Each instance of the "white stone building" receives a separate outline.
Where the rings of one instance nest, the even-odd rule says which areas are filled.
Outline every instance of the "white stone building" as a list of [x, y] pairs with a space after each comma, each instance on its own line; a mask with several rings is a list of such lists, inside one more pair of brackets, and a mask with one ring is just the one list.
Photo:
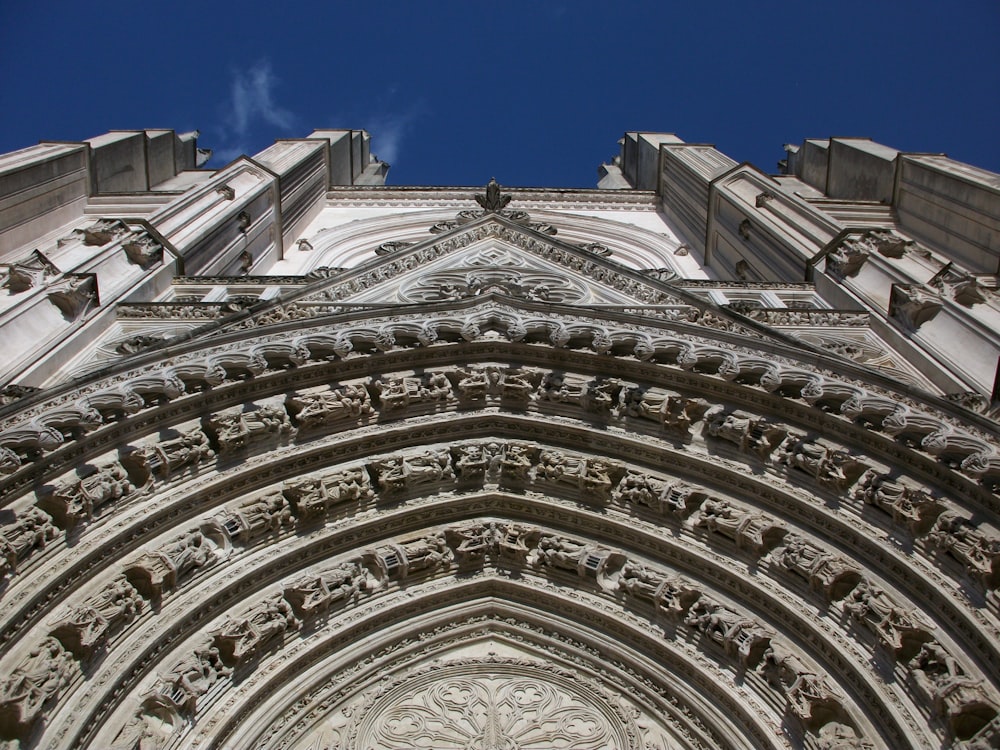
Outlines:
[[779, 177], [669, 134], [627, 133], [597, 190], [389, 187], [364, 131], [318, 131], [210, 171], [193, 134], [154, 130], [110, 133], [78, 144], [47, 143], [0, 157], [0, 645], [0, 745], [9, 748], [238, 748], [690, 750], [697, 748], [1000, 748], [1000, 469], [997, 368], [1000, 351], [1000, 176], [935, 155], [902, 153], [863, 139], [808, 140], [789, 152]]

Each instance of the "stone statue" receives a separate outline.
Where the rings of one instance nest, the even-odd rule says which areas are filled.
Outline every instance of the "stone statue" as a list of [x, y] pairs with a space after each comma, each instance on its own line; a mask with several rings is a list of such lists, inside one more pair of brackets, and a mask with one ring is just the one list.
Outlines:
[[198, 698], [206, 693], [216, 681], [231, 674], [231, 669], [223, 662], [218, 648], [213, 646], [196, 650], [189, 656], [177, 663], [165, 677], [161, 677], [158, 693], [183, 714], [191, 716], [195, 713]]
[[319, 478], [310, 477], [289, 482], [285, 485], [284, 492], [300, 519], [311, 520], [325, 517], [331, 508], [341, 503], [366, 501], [372, 498], [374, 494], [367, 471], [361, 468], [348, 469], [325, 475]]
[[30, 507], [18, 513], [13, 523], [0, 527], [0, 554], [6, 562], [8, 570], [13, 570], [20, 563], [25, 561], [35, 549], [44, 548], [47, 542], [55, 538], [57, 531], [48, 515], [34, 507]]
[[372, 461], [371, 466], [378, 478], [378, 484], [383, 490], [392, 491], [410, 490], [421, 485], [454, 479], [454, 471], [451, 462], [451, 453], [447, 450], [428, 450], [415, 455], [396, 456]]
[[785, 537], [775, 559], [777, 565], [807, 581], [812, 589], [823, 592], [829, 600], [838, 600], [849, 594], [862, 579], [859, 569], [840, 556], [822, 548], [800, 536], [794, 534]]
[[298, 627], [299, 623], [293, 612], [291, 605], [279, 594], [266, 599], [241, 620], [228, 619], [220, 629], [215, 632], [213, 641], [225, 663], [231, 666], [241, 664], [252, 658], [273, 639], [287, 631]]
[[113, 580], [97, 594], [85, 600], [82, 606], [77, 606], [51, 629], [51, 634], [79, 659], [89, 659], [106, 641], [110, 634], [120, 629], [133, 620], [142, 609], [144, 601], [134, 587], [123, 576]]
[[245, 543], [251, 543], [261, 536], [289, 527], [294, 524], [289, 503], [280, 490], [272, 490], [239, 506], [232, 517], [222, 525], [233, 536], [238, 537]]
[[368, 391], [362, 384], [350, 384], [341, 387], [320, 392], [307, 392], [288, 397], [286, 404], [289, 411], [293, 413], [301, 429], [317, 429], [350, 420], [359, 420], [370, 416], [375, 413]]
[[923, 643], [931, 638], [927, 625], [917, 619], [916, 613], [900, 606], [882, 589], [867, 579], [862, 579], [852, 591], [845, 601], [845, 611], [856, 620], [865, 624], [875, 634], [879, 641], [894, 651], [897, 655], [902, 654], [915, 644]]
[[248, 447], [253, 443], [280, 436], [290, 431], [291, 427], [287, 412], [283, 408], [274, 406], [262, 406], [254, 410], [235, 413], [225, 413], [213, 415], [209, 422], [216, 435], [220, 451], [225, 454]]
[[319, 612], [327, 610], [332, 604], [350, 602], [359, 592], [368, 588], [364, 570], [357, 561], [346, 561], [315, 575], [304, 576], [285, 588], [283, 595], [302, 617], [310, 617]]
[[967, 519], [954, 512], [949, 511], [941, 514], [927, 538], [930, 543], [943, 550], [963, 564], [971, 577], [988, 590], [997, 588], [1000, 584], [1000, 537], [987, 534], [979, 530]]
[[134, 488], [123, 468], [117, 464], [110, 464], [81, 479], [65, 483], [40, 500], [40, 505], [52, 513], [54, 520], [64, 529], [71, 530], [83, 519], [92, 520], [96, 510], [129, 494]]
[[26, 656], [11, 673], [0, 681], [0, 731], [4, 736], [26, 738], [48, 702], [55, 698], [78, 669], [72, 656], [54, 637], [47, 637]]

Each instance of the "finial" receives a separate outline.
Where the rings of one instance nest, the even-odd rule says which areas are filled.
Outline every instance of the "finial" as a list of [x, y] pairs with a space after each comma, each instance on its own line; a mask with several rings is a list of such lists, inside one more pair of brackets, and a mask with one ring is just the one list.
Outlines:
[[477, 203], [487, 212], [498, 212], [504, 208], [511, 200], [511, 196], [507, 194], [501, 194], [500, 187], [493, 177], [485, 188], [485, 194], [475, 195], [474, 197]]

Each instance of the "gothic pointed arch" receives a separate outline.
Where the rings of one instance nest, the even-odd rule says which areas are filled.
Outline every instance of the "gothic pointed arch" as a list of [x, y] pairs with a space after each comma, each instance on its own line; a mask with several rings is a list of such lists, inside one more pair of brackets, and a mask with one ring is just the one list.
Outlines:
[[0, 738], [12, 747], [219, 748], [622, 748], [676, 750], [723, 747], [837, 749], [990, 746], [1000, 724], [1000, 539], [996, 531], [1000, 469], [994, 420], [932, 391], [903, 357], [863, 361], [825, 344], [822, 335], [878, 342], [862, 313], [828, 308], [826, 318], [761, 316], [674, 272], [620, 264], [606, 246], [562, 240], [556, 228], [487, 191], [479, 203], [415, 241], [379, 245], [353, 266], [283, 280], [279, 293], [239, 300], [258, 280], [205, 277], [200, 284], [230, 284], [227, 298], [121, 304], [118, 328], [76, 355], [80, 376], [21, 393], [0, 412], [2, 531]]

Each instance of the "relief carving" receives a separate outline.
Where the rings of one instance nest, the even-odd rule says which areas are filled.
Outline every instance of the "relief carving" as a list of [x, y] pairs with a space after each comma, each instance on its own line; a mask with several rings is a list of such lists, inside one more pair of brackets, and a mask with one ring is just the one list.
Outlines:
[[914, 610], [903, 607], [897, 603], [881, 588], [869, 581], [863, 579], [848, 596], [844, 606], [845, 612], [858, 622], [866, 626], [876, 637], [880, 643], [889, 649], [899, 658], [907, 658], [917, 651], [923, 643], [931, 639], [930, 626], [921, 621]]
[[659, 513], [686, 517], [701, 505], [707, 496], [705, 492], [673, 480], [664, 480], [645, 474], [628, 470], [613, 492], [612, 499], [617, 502], [647, 507]]
[[998, 707], [990, 698], [981, 681], [970, 678], [955, 658], [936, 641], [931, 640], [923, 644], [909, 664], [916, 689], [941, 717], [946, 720], [953, 736], [960, 740], [968, 740], [976, 737], [998, 714]]
[[375, 413], [368, 391], [362, 384], [349, 384], [336, 388], [310, 390], [287, 396], [286, 405], [289, 413], [293, 415], [302, 430], [318, 429], [349, 421], [359, 421], [367, 418]]
[[617, 463], [606, 459], [573, 457], [559, 451], [544, 450], [540, 453], [536, 475], [538, 479], [566, 484], [584, 494], [587, 499], [605, 503], [609, 500], [612, 488], [624, 471], [624, 467]]
[[80, 479], [65, 482], [50, 493], [41, 497], [38, 504], [40, 508], [51, 514], [56, 523], [63, 529], [70, 531], [82, 520], [92, 521], [95, 512], [108, 503], [113, 503], [132, 492], [134, 488], [123, 468], [117, 464], [109, 464]]
[[[195, 529], [187, 532], [155, 551], [143, 553], [126, 567], [125, 574], [131, 584], [148, 599], [158, 600], [166, 590], [175, 588], [191, 575], [203, 568], [212, 566], [220, 557], [220, 545], [201, 529]], [[220, 527], [212, 536], [222, 537], [223, 533]]]
[[785, 536], [781, 545], [775, 552], [775, 563], [783, 569], [800, 577], [809, 584], [811, 589], [822, 592], [828, 601], [841, 599], [851, 592], [861, 580], [860, 570], [844, 558], [820, 547], [796, 534]]
[[230, 538], [237, 539], [244, 544], [251, 544], [261, 537], [294, 526], [290, 505], [281, 490], [275, 489], [240, 505], [222, 521], [222, 526]]
[[383, 408], [389, 411], [405, 409], [414, 404], [428, 404], [445, 405], [454, 398], [454, 390], [446, 375], [442, 373], [425, 373], [421, 375], [403, 376], [375, 381], [374, 386], [379, 395]]
[[234, 413], [222, 413], [212, 415], [207, 422], [208, 430], [215, 436], [221, 455], [226, 455], [252, 446], [257, 443], [279, 440], [293, 430], [287, 413], [282, 407], [266, 405], [251, 410]]
[[272, 641], [281, 637], [286, 631], [298, 628], [299, 622], [294, 613], [292, 607], [279, 593], [268, 598], [240, 619], [229, 618], [213, 635], [213, 644], [218, 650], [223, 662], [229, 666], [239, 666], [252, 659]]
[[928, 542], [951, 556], [965, 566], [967, 572], [975, 581], [988, 590], [997, 588], [1000, 584], [1000, 537], [980, 531], [971, 522], [952, 511], [941, 513], [927, 538]]
[[842, 700], [833, 686], [821, 675], [810, 669], [790, 651], [779, 644], [773, 644], [765, 651], [763, 660], [758, 670], [763, 673], [771, 685], [784, 695], [792, 712], [809, 731], [816, 732], [832, 722], [845, 725], [849, 724]]
[[153, 445], [133, 450], [122, 457], [122, 463], [128, 467], [133, 467], [136, 472], [155, 476], [164, 479], [184, 468], [195, 468], [202, 462], [213, 458], [215, 454], [211, 447], [207, 436], [201, 429], [195, 428], [177, 437], [161, 441]]
[[501, 479], [506, 482], [518, 484], [528, 482], [538, 451], [537, 447], [527, 444], [513, 442], [504, 444], [500, 461], [501, 473]]
[[864, 502], [880, 508], [891, 515], [895, 523], [905, 527], [915, 536], [923, 535], [928, 531], [945, 508], [944, 504], [934, 499], [922, 490], [910, 487], [887, 474], [878, 474], [869, 471], [863, 478], [859, 486], [858, 494]]
[[340, 471], [317, 478], [311, 477], [287, 482], [283, 492], [290, 502], [295, 513], [301, 520], [312, 520], [325, 518], [332, 508], [342, 503], [353, 502], [362, 502], [372, 499], [375, 495], [367, 472], [361, 468], [354, 468]]
[[743, 411], [738, 410], [729, 413], [721, 412], [714, 414], [710, 411], [706, 416], [707, 421], [707, 431], [710, 436], [729, 442], [738, 447], [741, 451], [753, 453], [763, 458], [769, 455], [774, 449], [788, 434], [785, 428]]
[[376, 476], [379, 487], [384, 491], [397, 492], [414, 489], [423, 485], [453, 480], [455, 476], [451, 461], [451, 453], [445, 449], [429, 450], [413, 455], [394, 456], [372, 461], [370, 467]]
[[354, 560], [341, 563], [316, 575], [304, 575], [285, 588], [282, 594], [300, 617], [309, 618], [326, 611], [333, 605], [342, 605], [354, 600], [359, 593], [369, 588], [366, 571], [359, 562]]
[[132, 621], [143, 609], [143, 600], [136, 589], [123, 577], [119, 577], [104, 587], [100, 592], [86, 600], [82, 606], [77, 606], [53, 627], [51, 634], [78, 659], [87, 660], [104, 645], [109, 637]]
[[788, 530], [763, 514], [733, 504], [728, 501], [709, 499], [702, 504], [699, 516], [695, 525], [723, 535], [734, 541], [738, 547], [749, 549], [758, 554], [764, 554], [779, 544]]
[[703, 594], [693, 604], [684, 619], [684, 623], [693, 630], [701, 633], [722, 647], [726, 653], [737, 658], [744, 667], [753, 668], [761, 661], [770, 644], [771, 634], [758, 622], [747, 617]]
[[692, 606], [701, 597], [701, 591], [679, 576], [669, 576], [638, 563], [627, 561], [622, 567], [617, 583], [618, 588], [627, 596], [652, 604], [659, 610], [663, 611], [672, 620], [676, 621], [685, 616]]
[[623, 416], [646, 419], [659, 423], [667, 429], [685, 434], [692, 424], [702, 419], [711, 406], [705, 399], [684, 397], [677, 393], [665, 391], [661, 389], [641, 387], [622, 388], [619, 401], [619, 413]]
[[589, 411], [602, 412], [610, 412], [611, 408], [617, 401], [622, 384], [617, 379], [588, 379], [583, 376], [558, 372], [550, 372], [544, 376], [538, 389], [538, 400], [577, 405]]
[[78, 668], [71, 654], [53, 637], [47, 637], [30, 652], [11, 673], [0, 681], [0, 736], [9, 739], [19, 738], [27, 740], [35, 724], [41, 717], [47, 705], [56, 698], [74, 675], [78, 673]]
[[386, 579], [399, 578], [404, 579], [413, 574], [423, 571], [429, 571], [449, 565], [453, 555], [447, 544], [444, 532], [436, 532], [416, 540], [400, 544], [394, 544], [366, 553]]
[[169, 673], [159, 679], [154, 698], [183, 715], [192, 716], [196, 713], [198, 698], [205, 694], [217, 681], [231, 674], [231, 669], [223, 662], [218, 648], [213, 646], [196, 650], [189, 656], [177, 663]]
[[15, 521], [0, 528], [0, 566], [4, 565], [4, 572], [16, 570], [17, 565], [25, 561], [35, 550], [44, 548], [48, 541], [55, 539], [57, 531], [49, 515], [34, 507], [29, 507], [16, 515]]
[[845, 451], [828, 448], [815, 441], [801, 439], [791, 436], [782, 444], [775, 459], [777, 463], [802, 472], [815, 479], [818, 484], [841, 493], [852, 486], [869, 467]]

